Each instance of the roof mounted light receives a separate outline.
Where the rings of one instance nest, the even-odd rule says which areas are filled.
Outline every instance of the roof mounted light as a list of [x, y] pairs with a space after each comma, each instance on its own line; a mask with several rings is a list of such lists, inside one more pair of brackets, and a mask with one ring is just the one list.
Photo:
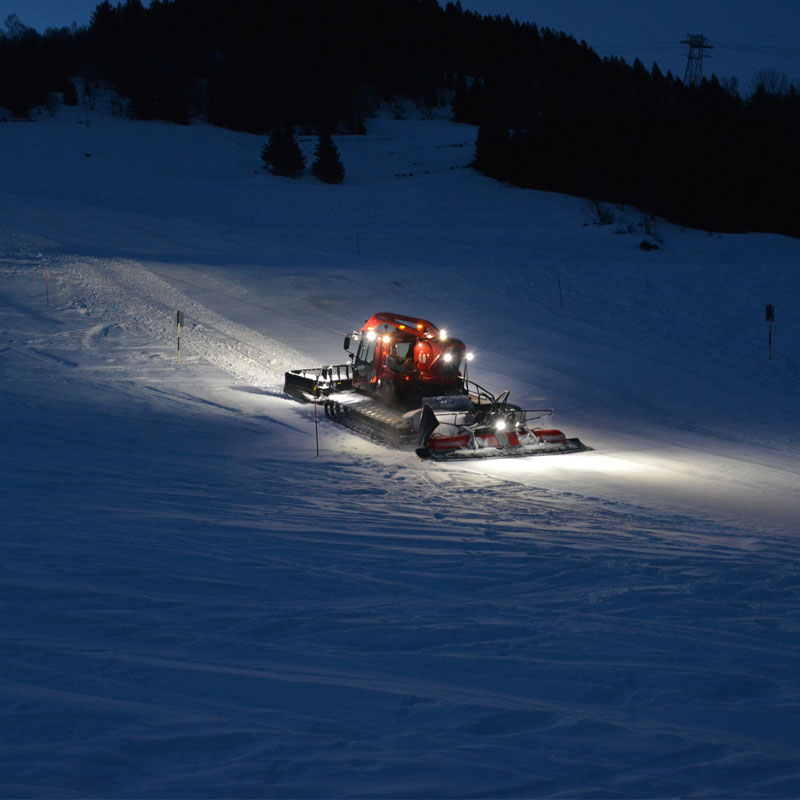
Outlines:
[[439, 336], [440, 340], [445, 341], [447, 338], [447, 333], [445, 329], [441, 329], [439, 333]]

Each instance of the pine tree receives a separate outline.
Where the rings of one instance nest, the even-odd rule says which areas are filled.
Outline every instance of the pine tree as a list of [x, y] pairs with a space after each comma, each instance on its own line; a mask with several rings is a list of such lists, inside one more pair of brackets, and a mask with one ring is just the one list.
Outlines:
[[64, 77], [62, 85], [63, 101], [66, 106], [74, 106], [78, 105], [79, 100], [76, 88], [72, 80]]
[[263, 148], [261, 154], [262, 159], [265, 163], [265, 168], [270, 169], [276, 175], [288, 177], [299, 177], [305, 169], [306, 161], [295, 138], [293, 128], [289, 126], [279, 125], [270, 132], [269, 139]]
[[321, 181], [331, 184], [339, 184], [344, 180], [345, 170], [340, 159], [339, 154], [330, 134], [320, 132], [315, 153], [315, 159], [311, 168], [312, 173]]
[[488, 176], [504, 181], [509, 180], [513, 172], [512, 167], [511, 149], [512, 139], [510, 133], [506, 128], [496, 124], [486, 123], [480, 125], [476, 141], [476, 150], [474, 167]]

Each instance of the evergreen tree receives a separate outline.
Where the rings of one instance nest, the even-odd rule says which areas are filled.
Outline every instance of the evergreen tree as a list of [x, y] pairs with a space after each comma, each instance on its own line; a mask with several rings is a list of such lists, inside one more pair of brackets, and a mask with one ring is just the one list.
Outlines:
[[476, 141], [476, 152], [474, 166], [477, 170], [491, 177], [505, 181], [510, 179], [513, 169], [513, 160], [511, 156], [511, 137], [509, 131], [505, 128], [495, 124], [482, 124], [479, 129]]
[[268, 141], [262, 149], [261, 156], [267, 168], [276, 175], [288, 177], [299, 177], [305, 169], [306, 161], [294, 136], [294, 131], [291, 126], [277, 125], [270, 133]]
[[330, 134], [320, 132], [315, 153], [315, 159], [310, 170], [320, 181], [331, 184], [339, 184], [344, 180], [345, 170], [340, 159], [339, 154]]
[[79, 100], [76, 88], [72, 80], [66, 77], [63, 82], [61, 88], [63, 95], [64, 104], [68, 106], [74, 106], [78, 105]]

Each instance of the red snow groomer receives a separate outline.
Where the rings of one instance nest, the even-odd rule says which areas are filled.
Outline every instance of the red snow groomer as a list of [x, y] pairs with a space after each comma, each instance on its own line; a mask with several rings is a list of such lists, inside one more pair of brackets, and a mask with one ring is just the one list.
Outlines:
[[568, 439], [561, 431], [536, 424], [552, 415], [552, 409], [523, 409], [508, 403], [508, 390], [497, 397], [467, 378], [471, 355], [464, 344], [424, 319], [386, 312], [373, 315], [358, 331], [344, 338], [344, 346], [350, 356], [350, 363], [286, 372], [284, 392], [304, 402], [322, 398], [328, 418], [394, 446], [414, 445], [420, 458], [454, 459], [538, 455], [577, 452], [591, 449], [576, 439]]
[[373, 315], [358, 332], [345, 339], [345, 349], [349, 351], [355, 345], [355, 353], [351, 355], [353, 363], [353, 389], [374, 395], [388, 405], [417, 407], [421, 397], [428, 395], [460, 394], [461, 365], [469, 359], [464, 342], [447, 336], [446, 331], [441, 330], [426, 320], [384, 312]]

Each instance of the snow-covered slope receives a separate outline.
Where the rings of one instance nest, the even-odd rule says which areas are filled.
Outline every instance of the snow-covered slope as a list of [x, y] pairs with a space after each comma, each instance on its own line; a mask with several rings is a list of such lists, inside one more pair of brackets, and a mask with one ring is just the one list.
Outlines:
[[[341, 187], [269, 176], [260, 167], [261, 138], [198, 125], [183, 127], [67, 111], [29, 123], [0, 124], [0, 311], [2, 566], [0, 605], [0, 795], [20, 797], [401, 797], [634, 796], [791, 797], [800, 795], [800, 457], [800, 241], [767, 235], [721, 236], [659, 224], [660, 249], [644, 251], [640, 213], [618, 209], [615, 225], [597, 227], [583, 200], [504, 187], [469, 170], [475, 130], [443, 120], [372, 120], [367, 136], [336, 139], [348, 175]], [[321, 420], [316, 458], [313, 412], [280, 394], [285, 369], [342, 361], [341, 337], [379, 309], [418, 314], [446, 327], [477, 352], [471, 377], [522, 402], [554, 406], [557, 425], [597, 449], [570, 456], [463, 465], [433, 464], [379, 446]], [[768, 360], [765, 303], [774, 303], [773, 358]], [[179, 366], [174, 313], [185, 311]]]

